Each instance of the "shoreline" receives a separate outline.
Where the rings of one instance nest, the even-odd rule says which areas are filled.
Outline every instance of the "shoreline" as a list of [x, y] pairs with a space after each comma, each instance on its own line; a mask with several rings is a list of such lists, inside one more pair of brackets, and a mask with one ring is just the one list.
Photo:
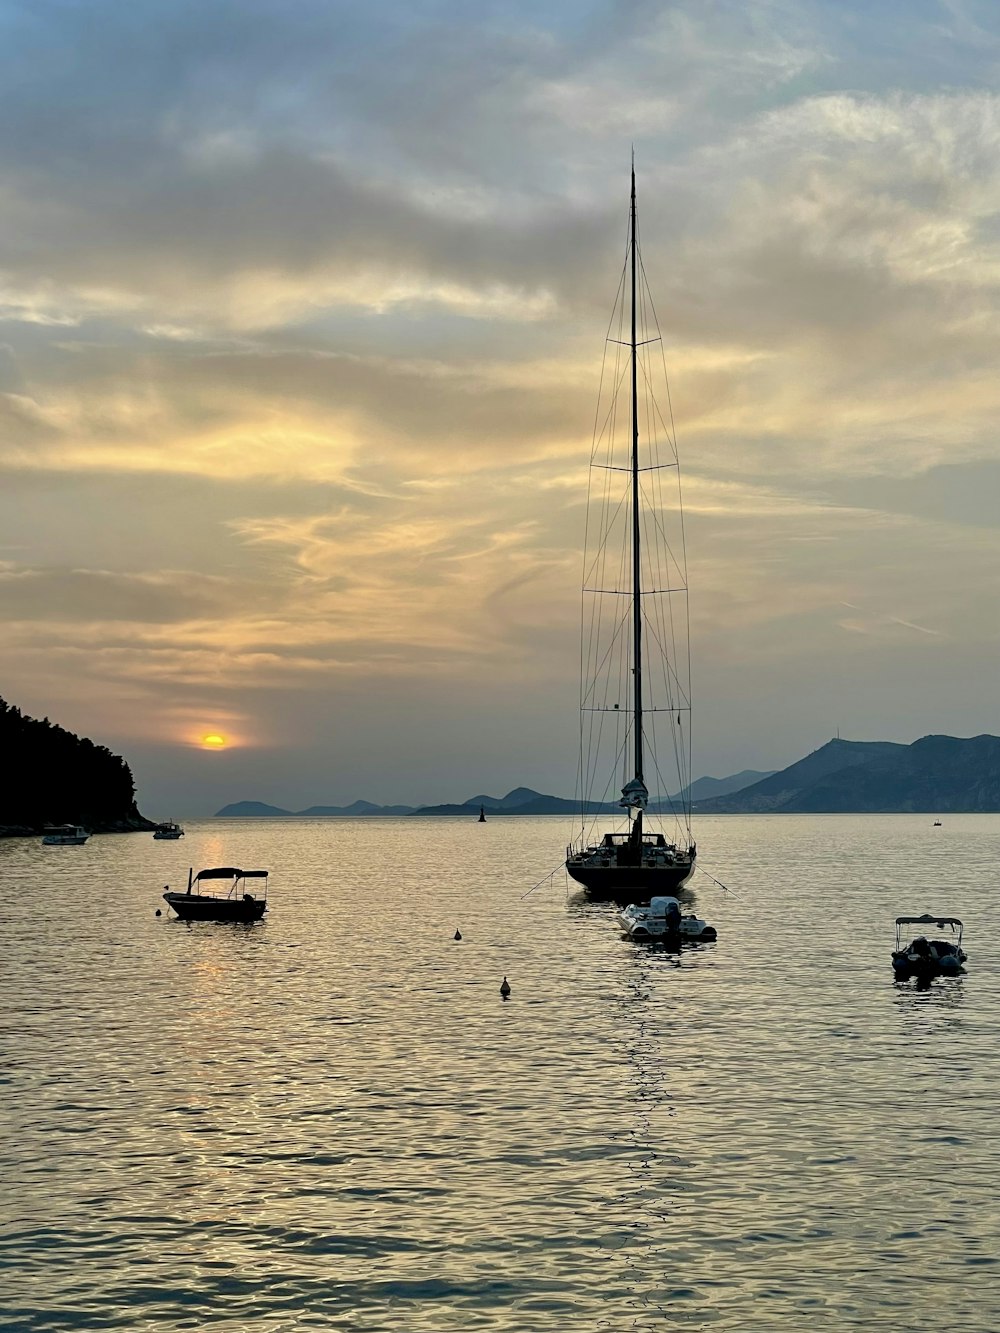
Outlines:
[[[154, 832], [161, 825], [140, 815], [117, 820], [101, 821], [92, 826], [84, 822], [81, 826], [86, 828], [91, 835], [110, 833]], [[28, 838], [42, 837], [45, 828], [53, 826], [48, 823], [38, 825], [0, 824], [0, 839], [23, 837]]]

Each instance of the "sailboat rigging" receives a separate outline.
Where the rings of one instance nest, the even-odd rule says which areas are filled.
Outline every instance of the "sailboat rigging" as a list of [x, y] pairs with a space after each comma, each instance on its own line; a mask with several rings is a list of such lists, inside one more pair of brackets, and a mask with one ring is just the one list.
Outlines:
[[[633, 160], [626, 253], [606, 345], [591, 461], [584, 568], [581, 649], [581, 739], [577, 789], [580, 802], [580, 833], [567, 849], [566, 869], [591, 895], [626, 900], [676, 892], [692, 875], [697, 854], [690, 823], [691, 715], [688, 591], [679, 466], [662, 342], [640, 251]], [[617, 808], [607, 801], [617, 772], [621, 774], [619, 829], [604, 832], [600, 819]], [[671, 781], [661, 771], [661, 747], [674, 760]], [[673, 818], [672, 837], [656, 828], [657, 815]], [[676, 499], [666, 496], [663, 477], [672, 472], [676, 481]]]

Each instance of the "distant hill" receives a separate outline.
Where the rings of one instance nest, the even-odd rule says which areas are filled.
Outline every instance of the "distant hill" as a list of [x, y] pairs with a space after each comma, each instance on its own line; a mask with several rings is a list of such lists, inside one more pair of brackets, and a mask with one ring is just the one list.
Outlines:
[[[771, 776], [774, 771], [760, 771], [748, 769], [726, 778], [720, 779], [706, 776], [694, 781], [686, 791], [691, 801], [697, 801], [724, 796], [755, 784]], [[679, 796], [673, 798], [676, 802]]]
[[966, 739], [937, 735], [923, 737], [897, 755], [877, 758], [852, 773], [837, 771], [801, 794], [796, 804], [801, 811], [942, 812], [1000, 812], [1000, 737], [985, 734]]
[[413, 807], [400, 805], [381, 806], [359, 799], [348, 806], [313, 806], [300, 811], [292, 811], [255, 801], [241, 801], [227, 805], [216, 813], [215, 818], [286, 817], [353, 817], [373, 815], [404, 815], [413, 813]]
[[[478, 796], [463, 803], [450, 803], [420, 807], [411, 813], [420, 816], [458, 815], [464, 816], [477, 815], [481, 806], [494, 816], [576, 813], [580, 812], [579, 801], [542, 794], [523, 786], [514, 789], [502, 798]], [[588, 813], [598, 813], [618, 811], [617, 805], [590, 803], [587, 808]]]
[[860, 742], [833, 740], [795, 764], [735, 794], [696, 803], [695, 813], [809, 813], [1000, 812], [1000, 737], [983, 735], [968, 739], [929, 735], [909, 745], [886, 742]]
[[274, 817], [292, 816], [293, 812], [261, 802], [253, 801], [241, 801], [226, 806], [216, 813], [215, 817], [226, 818]]
[[694, 807], [697, 812], [726, 813], [770, 812], [783, 809], [813, 784], [837, 772], [906, 750], [906, 745], [884, 742], [857, 742], [837, 739], [830, 742], [794, 764], [736, 792], [700, 801]]
[[126, 761], [106, 748], [62, 728], [46, 718], [37, 721], [0, 698], [0, 748], [6, 777], [0, 798], [0, 836], [28, 835], [40, 832], [45, 825], [69, 823], [83, 826], [93, 832], [154, 830], [158, 826], [143, 817], [136, 806], [133, 776]]
[[381, 806], [366, 801], [358, 800], [347, 806], [342, 807], [332, 806], [313, 806], [296, 813], [304, 817], [322, 817], [333, 816], [404, 815], [412, 813], [414, 808], [410, 806], [400, 805]]

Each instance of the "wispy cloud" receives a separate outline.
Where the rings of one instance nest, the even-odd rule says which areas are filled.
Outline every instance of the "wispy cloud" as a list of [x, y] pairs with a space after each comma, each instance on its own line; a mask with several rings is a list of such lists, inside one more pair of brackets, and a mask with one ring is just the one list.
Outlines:
[[[790, 0], [630, 5], [336, 9], [318, 1], [197, 6], [149, 0], [140, 13], [100, 0], [88, 7], [8, 8], [0, 54], [0, 208], [0, 514], [9, 561], [0, 572], [5, 690], [29, 707], [119, 719], [121, 734], [184, 738], [214, 713], [251, 744], [307, 744], [323, 709], [342, 719], [336, 742], [371, 774], [412, 760], [415, 718], [430, 717], [448, 763], [482, 764], [480, 690], [536, 717], [503, 725], [553, 787], [572, 766], [571, 678], [586, 461], [606, 314], [623, 258], [628, 151], [636, 143], [645, 266], [656, 294], [674, 390], [691, 542], [695, 644], [714, 703], [702, 735], [707, 769], [789, 758], [843, 680], [873, 683], [885, 671], [907, 682], [885, 705], [898, 728], [923, 726], [947, 655], [964, 669], [997, 634], [997, 532], [987, 505], [1000, 396], [994, 363], [1000, 324], [1000, 99], [989, 90], [999, 42], [980, 8], [954, 3], [907, 15]], [[801, 699], [785, 752], [774, 753], [780, 722], [746, 703], [773, 690], [783, 716]], [[388, 720], [365, 718], [382, 760], [350, 736], [372, 687]], [[986, 684], [936, 725], [956, 728], [990, 704]], [[948, 505], [933, 491], [949, 468]]]

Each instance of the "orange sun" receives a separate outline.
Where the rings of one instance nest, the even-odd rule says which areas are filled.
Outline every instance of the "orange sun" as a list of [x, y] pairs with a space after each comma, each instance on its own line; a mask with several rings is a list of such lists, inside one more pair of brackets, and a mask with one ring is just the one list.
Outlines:
[[227, 742], [225, 737], [217, 733], [211, 733], [202, 737], [201, 742], [202, 746], [207, 749], [216, 750], [224, 748]]

